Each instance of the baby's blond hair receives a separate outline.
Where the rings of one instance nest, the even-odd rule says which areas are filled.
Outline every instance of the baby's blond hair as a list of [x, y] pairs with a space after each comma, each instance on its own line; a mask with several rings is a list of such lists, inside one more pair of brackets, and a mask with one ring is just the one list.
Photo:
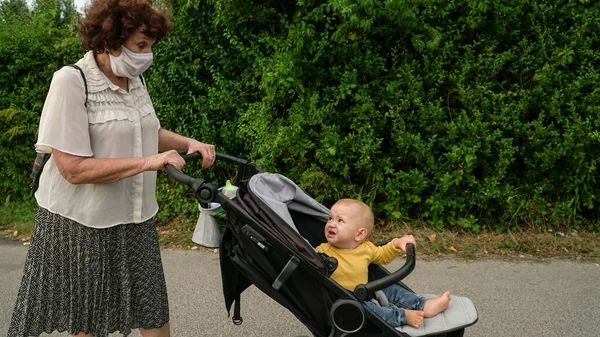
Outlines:
[[356, 199], [341, 199], [336, 202], [337, 206], [338, 205], [348, 206], [352, 208], [356, 217], [359, 221], [362, 227], [366, 228], [368, 233], [372, 232], [374, 225], [374, 215], [371, 209], [368, 205], [361, 201]]

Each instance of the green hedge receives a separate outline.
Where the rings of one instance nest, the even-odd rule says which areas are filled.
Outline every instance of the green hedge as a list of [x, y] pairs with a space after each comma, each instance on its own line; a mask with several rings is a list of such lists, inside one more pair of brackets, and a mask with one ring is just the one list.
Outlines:
[[[600, 153], [599, 39], [600, 5], [590, 1], [372, 1], [368, 0], [290, 1], [209, 0], [203, 1], [171, 0], [176, 32], [155, 47], [155, 64], [145, 76], [163, 127], [216, 144], [219, 151], [250, 159], [266, 170], [285, 174], [326, 205], [341, 197], [357, 197], [371, 204], [379, 217], [398, 221], [419, 217], [438, 227], [460, 227], [477, 231], [483, 226], [501, 231], [514, 226], [551, 226], [566, 225], [596, 229], [599, 212], [597, 159]], [[23, 135], [32, 145], [33, 121], [40, 109], [22, 102], [41, 102], [44, 86], [36, 86], [35, 95], [26, 96], [20, 83], [11, 90], [11, 100], [0, 99], [0, 110], [8, 108], [31, 112], [24, 123], [30, 127]], [[193, 214], [195, 205], [181, 198], [182, 191], [162, 176], [159, 194], [164, 220], [177, 214]], [[6, 119], [0, 122], [3, 151], [14, 157], [25, 153], [7, 133]], [[196, 166], [188, 171], [220, 182], [232, 175], [223, 167], [203, 173]], [[0, 64], [2, 70], [23, 57], [4, 52], [5, 38], [2, 34]], [[1, 169], [0, 178], [25, 176], [30, 166], [17, 164], [9, 170]], [[31, 38], [51, 49], [60, 44], [36, 35]], [[19, 194], [21, 187], [2, 183], [0, 192]], [[18, 74], [19, 79], [31, 76], [33, 70]], [[53, 62], [47, 69], [55, 69], [60, 62]]]
[[34, 149], [40, 114], [53, 72], [63, 65], [77, 61], [83, 50], [73, 21], [77, 14], [69, 0], [40, 0], [35, 10], [30, 11], [24, 0], [2, 0], [0, 4], [0, 159], [0, 195], [4, 196], [3, 200], [28, 198], [29, 188], [29, 175], [35, 154]]

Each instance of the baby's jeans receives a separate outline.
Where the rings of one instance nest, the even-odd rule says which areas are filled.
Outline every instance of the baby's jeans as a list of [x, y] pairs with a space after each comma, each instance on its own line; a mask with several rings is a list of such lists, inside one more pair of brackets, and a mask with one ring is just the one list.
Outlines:
[[417, 295], [396, 284], [392, 285], [382, 290], [387, 297], [390, 307], [382, 307], [371, 301], [364, 302], [369, 308], [393, 327], [397, 327], [406, 324], [406, 317], [404, 309], [415, 310], [423, 310], [426, 299], [422, 296]]

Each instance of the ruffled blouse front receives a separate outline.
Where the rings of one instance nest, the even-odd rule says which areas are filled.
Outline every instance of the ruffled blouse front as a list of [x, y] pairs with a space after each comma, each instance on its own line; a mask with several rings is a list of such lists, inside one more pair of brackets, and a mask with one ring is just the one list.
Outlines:
[[[113, 83], [98, 68], [92, 51], [76, 63], [83, 71], [86, 77], [88, 93], [86, 106], [85, 86], [81, 75], [77, 69], [67, 66], [55, 72], [42, 112], [36, 151], [50, 154], [53, 148], [63, 152], [79, 156], [99, 158], [122, 158], [151, 156], [158, 153], [158, 133], [160, 125], [147, 91], [139, 78], [129, 80], [129, 93]], [[156, 171], [148, 171], [110, 184], [71, 184], [60, 174], [52, 156], [44, 168], [36, 196], [39, 206], [90, 227], [103, 228], [125, 223], [141, 223], [153, 217], [158, 210], [155, 193], [156, 183]]]

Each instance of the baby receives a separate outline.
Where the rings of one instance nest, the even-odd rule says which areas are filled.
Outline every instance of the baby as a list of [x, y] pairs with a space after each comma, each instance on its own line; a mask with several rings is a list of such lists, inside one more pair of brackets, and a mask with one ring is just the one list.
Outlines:
[[[331, 277], [343, 287], [352, 292], [358, 284], [366, 284], [368, 280], [368, 267], [370, 263], [379, 264], [387, 264], [394, 260], [400, 251], [404, 251], [408, 243], [416, 244], [414, 237], [409, 235], [394, 239], [384, 246], [378, 247], [366, 240], [369, 233], [373, 230], [374, 216], [369, 206], [360, 201], [352, 199], [341, 199], [332, 206], [325, 230], [325, 235], [328, 242], [320, 245], [316, 249], [320, 252], [336, 258], [338, 262], [338, 266]], [[395, 327], [407, 324], [415, 328], [420, 327], [424, 318], [432, 317], [445, 310], [450, 302], [451, 296], [448, 290], [440, 296], [426, 300], [423, 296], [417, 295], [396, 284], [383, 289], [391, 307], [382, 307], [371, 301], [364, 302], [368, 307], [391, 325]]]

